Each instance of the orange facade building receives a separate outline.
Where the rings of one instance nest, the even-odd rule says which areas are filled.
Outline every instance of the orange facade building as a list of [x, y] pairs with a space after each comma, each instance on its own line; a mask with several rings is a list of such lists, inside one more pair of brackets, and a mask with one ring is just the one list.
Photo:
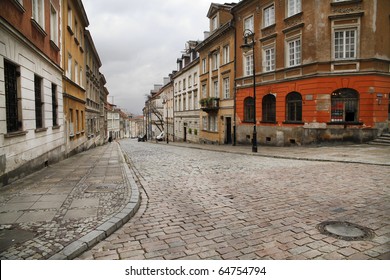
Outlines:
[[[256, 116], [257, 139], [260, 144], [283, 145], [316, 143], [328, 141], [341, 141], [364, 142], [374, 138], [389, 129], [390, 61], [390, 2], [385, 0], [372, 1], [364, 0], [334, 1], [295, 0], [263, 1], [242, 0], [232, 9], [236, 28], [236, 135], [238, 143], [251, 143], [255, 114]], [[250, 51], [245, 53], [242, 47], [247, 29], [254, 33], [254, 48]], [[255, 97], [253, 82], [253, 64], [255, 68]]]

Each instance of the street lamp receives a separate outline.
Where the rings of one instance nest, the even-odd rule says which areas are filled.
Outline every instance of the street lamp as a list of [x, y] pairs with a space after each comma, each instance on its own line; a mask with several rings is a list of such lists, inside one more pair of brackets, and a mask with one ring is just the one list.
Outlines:
[[257, 152], [257, 141], [256, 120], [256, 85], [255, 64], [255, 33], [252, 31], [248, 29], [247, 28], [244, 32], [244, 43], [240, 48], [246, 53], [251, 50], [252, 50], [253, 63], [253, 97], [254, 103], [253, 107], [254, 111], [254, 118], [253, 122], [254, 124], [253, 131], [252, 148], [252, 152]]

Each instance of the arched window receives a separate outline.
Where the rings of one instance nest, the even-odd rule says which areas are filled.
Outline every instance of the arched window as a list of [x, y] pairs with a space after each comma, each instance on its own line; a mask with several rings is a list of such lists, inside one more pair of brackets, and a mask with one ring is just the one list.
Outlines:
[[359, 95], [357, 91], [353, 89], [347, 88], [343, 88], [337, 90], [332, 93], [331, 100], [331, 122], [358, 122], [358, 113]]
[[272, 94], [268, 94], [263, 97], [262, 104], [262, 121], [265, 122], [276, 122], [276, 99], [274, 95]]
[[246, 97], [244, 101], [244, 122], [254, 122], [254, 99], [251, 97]]
[[302, 97], [300, 93], [296, 92], [292, 92], [287, 95], [286, 100], [286, 121], [291, 122], [301, 122], [302, 120]]

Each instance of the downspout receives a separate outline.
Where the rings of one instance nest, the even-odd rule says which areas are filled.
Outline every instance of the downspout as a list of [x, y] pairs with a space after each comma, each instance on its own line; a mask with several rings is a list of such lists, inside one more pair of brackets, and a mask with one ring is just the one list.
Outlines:
[[237, 90], [236, 73], [236, 69], [237, 65], [236, 58], [237, 49], [236, 47], [237, 43], [237, 39], [235, 27], [235, 23], [234, 14], [233, 16], [233, 20], [232, 25], [234, 32], [234, 90], [233, 88], [234, 96], [234, 107], [233, 126], [233, 146], [236, 146], [236, 94]]

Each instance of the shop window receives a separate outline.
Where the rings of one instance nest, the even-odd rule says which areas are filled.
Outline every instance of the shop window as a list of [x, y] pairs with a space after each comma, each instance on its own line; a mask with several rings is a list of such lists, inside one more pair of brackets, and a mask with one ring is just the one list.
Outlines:
[[337, 90], [332, 93], [331, 100], [331, 122], [352, 123], [358, 122], [358, 114], [359, 96], [358, 92], [352, 89], [347, 88], [343, 88]]

